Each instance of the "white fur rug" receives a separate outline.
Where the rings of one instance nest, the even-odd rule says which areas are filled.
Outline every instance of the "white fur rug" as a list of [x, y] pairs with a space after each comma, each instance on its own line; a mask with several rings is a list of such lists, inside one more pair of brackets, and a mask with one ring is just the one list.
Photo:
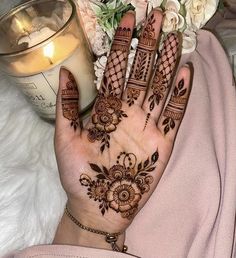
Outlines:
[[53, 143], [54, 125], [47, 123], [40, 119], [17, 89], [8, 83], [4, 77], [0, 73], [0, 257], [10, 251], [23, 248], [27, 246], [42, 243], [48, 243], [52, 240], [57, 225], [64, 208], [66, 197], [60, 183], [54, 154]]

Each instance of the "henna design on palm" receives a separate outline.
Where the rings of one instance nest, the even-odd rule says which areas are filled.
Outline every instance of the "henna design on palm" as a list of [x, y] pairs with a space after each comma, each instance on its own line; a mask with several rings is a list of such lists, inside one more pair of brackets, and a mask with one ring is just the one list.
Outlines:
[[115, 93], [107, 94], [107, 89], [112, 87], [107, 81], [108, 78], [104, 77], [100, 92], [95, 104], [94, 109], [95, 112], [92, 116], [92, 122], [93, 126], [88, 129], [88, 139], [90, 142], [101, 141], [100, 151], [103, 152], [106, 148], [110, 148], [110, 136], [109, 134], [113, 132], [117, 129], [117, 125], [123, 120], [121, 119], [128, 116], [125, 113], [122, 109], [122, 101], [118, 98], [117, 98]]
[[171, 97], [170, 101], [167, 106], [164, 112], [164, 116], [166, 117], [161, 125], [164, 126], [164, 134], [166, 135], [172, 128], [172, 131], [175, 127], [176, 126], [175, 121], [181, 120], [183, 116], [185, 107], [187, 102], [187, 90], [188, 89], [184, 88], [184, 80], [182, 79], [175, 88], [172, 96]]
[[72, 73], [69, 72], [68, 77], [69, 80], [68, 81], [66, 84], [66, 88], [64, 89], [62, 89], [61, 100], [62, 104], [62, 108], [63, 116], [70, 121], [70, 125], [74, 128], [75, 132], [79, 125], [79, 113], [78, 109], [79, 103], [78, 105], [79, 98], [79, 94], [76, 82], [72, 74]]
[[96, 173], [96, 177], [92, 178], [86, 174], [82, 174], [80, 177], [80, 181], [81, 185], [87, 187], [87, 194], [89, 198], [99, 202], [99, 208], [103, 216], [110, 208], [116, 212], [121, 214], [122, 218], [132, 219], [138, 210], [138, 206], [143, 194], [149, 192], [150, 186], [154, 181], [153, 176], [149, 174], [155, 170], [159, 155], [157, 151], [152, 154], [151, 158], [148, 157], [146, 161], [137, 164], [137, 158], [135, 154], [131, 153], [121, 152], [117, 158], [116, 164], [109, 169], [104, 166], [98, 166], [97, 164], [89, 163], [91, 169]]
[[151, 71], [150, 67], [152, 66], [154, 60], [154, 56], [153, 52], [156, 48], [157, 43], [157, 39], [155, 35], [154, 22], [155, 24], [155, 17], [153, 13], [148, 19], [146, 26], [145, 26], [140, 38], [135, 57], [131, 70], [130, 77], [127, 84], [127, 102], [129, 106], [132, 106], [139, 97], [141, 91], [145, 91], [148, 85], [149, 81], [149, 76]]
[[117, 126], [122, 120], [122, 118], [127, 117], [125, 113], [122, 109], [122, 102], [119, 98], [121, 95], [126, 71], [127, 57], [129, 52], [129, 48], [131, 37], [131, 29], [127, 28], [119, 27], [116, 33], [108, 60], [105, 72], [98, 97], [94, 108], [95, 112], [92, 116], [92, 122], [93, 126], [89, 128], [88, 133], [88, 138], [90, 142], [101, 141], [100, 151], [103, 152], [106, 148], [110, 148], [110, 134], [116, 130]]
[[169, 87], [170, 87], [172, 75], [175, 68], [178, 55], [179, 46], [179, 42], [178, 35], [173, 33], [172, 33], [167, 36], [167, 38], [164, 43], [159, 60], [158, 59], [157, 69], [154, 76], [153, 83], [151, 87], [153, 94], [147, 99], [150, 103], [149, 107], [150, 113], [155, 107], [155, 105], [159, 105], [162, 100], [164, 99]]

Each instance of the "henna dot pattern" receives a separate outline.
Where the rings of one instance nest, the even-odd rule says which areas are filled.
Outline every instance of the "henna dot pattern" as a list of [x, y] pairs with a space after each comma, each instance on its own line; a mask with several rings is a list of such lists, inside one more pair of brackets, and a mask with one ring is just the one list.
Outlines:
[[63, 116], [71, 122], [70, 125], [74, 128], [75, 132], [79, 125], [79, 113], [78, 108], [79, 98], [79, 94], [76, 82], [72, 73], [69, 73], [68, 76], [68, 81], [66, 84], [66, 88], [64, 89], [62, 89], [61, 100], [62, 104], [62, 108]]
[[[97, 164], [89, 163], [90, 167], [96, 174], [95, 180], [86, 174], [82, 174], [80, 177], [80, 181], [81, 185], [87, 187], [87, 196], [95, 201], [99, 202], [99, 208], [102, 214], [103, 215], [110, 210], [120, 213], [122, 218], [132, 219], [138, 210], [138, 206], [143, 194], [149, 192], [150, 186], [153, 182], [153, 178], [151, 172], [155, 170], [159, 155], [157, 151], [152, 154], [151, 158], [137, 164], [137, 159], [135, 155], [136, 154], [121, 152], [117, 158], [116, 164], [109, 169], [104, 166], [98, 166]], [[129, 165], [127, 167], [127, 161]]]

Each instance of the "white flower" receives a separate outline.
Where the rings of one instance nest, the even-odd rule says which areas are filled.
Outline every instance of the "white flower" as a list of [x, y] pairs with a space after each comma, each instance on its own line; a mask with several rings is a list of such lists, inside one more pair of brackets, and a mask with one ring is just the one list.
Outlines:
[[123, 4], [131, 4], [135, 7], [136, 17], [136, 25], [140, 24], [144, 19], [146, 17], [147, 7], [148, 5], [147, 0], [121, 0]]
[[94, 64], [95, 76], [96, 74], [97, 80], [95, 81], [97, 89], [99, 90], [103, 76], [107, 61], [107, 57], [108, 56], [104, 55], [99, 58], [98, 59]]
[[167, 0], [165, 6], [165, 8], [163, 20], [163, 26], [162, 30], [167, 33], [173, 31], [177, 30], [181, 30], [184, 27], [185, 23], [184, 17], [179, 13], [180, 9], [180, 4], [178, 0]]
[[216, 12], [219, 1], [220, 0], [182, 0], [182, 3], [185, 4], [186, 12], [186, 20], [187, 24], [195, 30], [202, 28], [213, 15]]
[[152, 7], [153, 8], [160, 7], [163, 1], [164, 0], [148, 0], [148, 2], [151, 8]]
[[196, 32], [189, 30], [191, 29], [186, 29], [183, 33], [182, 51], [182, 54], [190, 53], [194, 51], [196, 49], [197, 41], [197, 37]]

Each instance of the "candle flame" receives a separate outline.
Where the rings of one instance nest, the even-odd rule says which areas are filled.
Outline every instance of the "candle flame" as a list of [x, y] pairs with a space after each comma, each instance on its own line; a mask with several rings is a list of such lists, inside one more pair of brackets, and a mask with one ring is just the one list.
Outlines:
[[43, 48], [43, 50], [45, 57], [52, 58], [54, 54], [55, 47], [52, 41], [51, 43], [50, 43]]

